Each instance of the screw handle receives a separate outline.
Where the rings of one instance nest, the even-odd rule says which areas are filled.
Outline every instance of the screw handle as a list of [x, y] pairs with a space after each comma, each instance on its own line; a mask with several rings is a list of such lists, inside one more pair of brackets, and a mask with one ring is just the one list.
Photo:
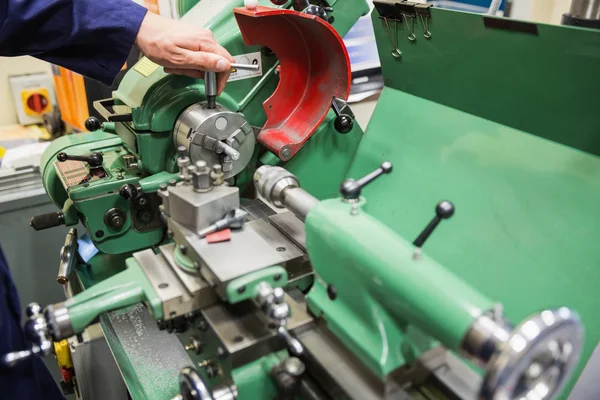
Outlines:
[[68, 160], [80, 161], [85, 162], [89, 165], [90, 168], [97, 168], [102, 166], [103, 161], [103, 157], [101, 153], [97, 152], [93, 152], [87, 155], [69, 155], [66, 153], [62, 152], [57, 155], [57, 160], [60, 162], [65, 162]]
[[342, 185], [340, 191], [342, 197], [346, 200], [354, 200], [359, 198], [361, 191], [364, 187], [372, 182], [377, 178], [383, 174], [387, 174], [391, 172], [393, 167], [391, 162], [385, 161], [379, 168], [363, 177], [358, 180], [350, 179], [345, 180]]
[[440, 223], [442, 219], [447, 219], [451, 217], [454, 213], [455, 209], [453, 204], [449, 201], [442, 201], [438, 203], [435, 210], [436, 214], [434, 217], [425, 228], [414, 241], [413, 245], [417, 247], [422, 247], [425, 242], [433, 232]]

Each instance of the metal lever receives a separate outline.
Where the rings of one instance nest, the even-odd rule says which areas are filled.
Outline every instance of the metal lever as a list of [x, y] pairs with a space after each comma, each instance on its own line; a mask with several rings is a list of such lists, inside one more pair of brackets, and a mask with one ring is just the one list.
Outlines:
[[294, 338], [284, 326], [277, 327], [277, 334], [286, 341], [287, 346], [291, 353], [296, 356], [301, 356], [304, 351], [302, 344], [295, 338]]
[[101, 153], [97, 152], [93, 152], [88, 155], [83, 156], [69, 155], [63, 152], [62, 152], [57, 155], [57, 160], [60, 162], [65, 162], [69, 160], [79, 161], [86, 162], [90, 168], [97, 168], [102, 166], [103, 161], [103, 157]]
[[418, 248], [422, 247], [425, 242], [439, 224], [442, 219], [447, 219], [451, 217], [454, 213], [454, 205], [449, 201], [442, 201], [438, 203], [435, 210], [436, 214], [435, 216], [412, 244]]
[[341, 187], [340, 192], [344, 200], [351, 202], [357, 201], [360, 196], [362, 189], [367, 185], [383, 174], [391, 173], [393, 167], [391, 162], [384, 162], [378, 169], [368, 174], [362, 178], [358, 180], [348, 179], [344, 181]]
[[[217, 87], [217, 73], [213, 71], [207, 71], [205, 74], [205, 92], [207, 99], [207, 109], [213, 109], [216, 107]], [[258, 71], [260, 66], [252, 64], [248, 64], [230, 63], [231, 67], [240, 70]]]
[[60, 254], [60, 261], [58, 274], [56, 279], [59, 284], [64, 285], [68, 283], [68, 279], [75, 263], [77, 247], [77, 231], [75, 228], [71, 228], [66, 236], [64, 245], [61, 249]]
[[253, 71], [255, 72], [259, 70], [259, 65], [255, 64], [246, 64], [236, 63], [232, 63], [230, 64], [232, 69], [240, 70]]
[[227, 213], [225, 217], [199, 232], [198, 235], [202, 238], [212, 233], [228, 228], [238, 229], [242, 227], [248, 214], [247, 212], [239, 209], [231, 211]]
[[336, 118], [334, 122], [334, 127], [336, 131], [340, 133], [345, 134], [351, 131], [353, 127], [354, 123], [353, 121], [354, 115], [352, 111], [346, 102], [341, 99], [334, 97], [332, 104], [332, 107], [336, 115]]
[[42, 309], [40, 305], [36, 303], [32, 303], [26, 308], [26, 313], [29, 318], [25, 324], [24, 330], [27, 337], [32, 343], [32, 347], [27, 350], [17, 351], [6, 354], [0, 357], [0, 366], [6, 368], [12, 367], [23, 361], [27, 360], [38, 355], [47, 356], [52, 352], [52, 346], [46, 320], [42, 314]]

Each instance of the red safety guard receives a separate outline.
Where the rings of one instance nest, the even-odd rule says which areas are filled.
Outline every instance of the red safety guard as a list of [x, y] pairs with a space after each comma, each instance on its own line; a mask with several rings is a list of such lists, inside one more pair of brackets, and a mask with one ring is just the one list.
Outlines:
[[330, 24], [318, 17], [290, 10], [261, 7], [252, 10], [243, 8], [234, 9], [236, 19], [245, 42], [249, 45], [259, 45], [268, 47], [277, 55], [280, 65], [280, 82], [273, 94], [263, 104], [268, 119], [258, 136], [258, 141], [285, 162], [293, 157], [307, 141], [324, 119], [331, 107], [333, 97], [347, 99], [350, 91], [351, 77], [350, 63], [347, 51], [342, 39]]

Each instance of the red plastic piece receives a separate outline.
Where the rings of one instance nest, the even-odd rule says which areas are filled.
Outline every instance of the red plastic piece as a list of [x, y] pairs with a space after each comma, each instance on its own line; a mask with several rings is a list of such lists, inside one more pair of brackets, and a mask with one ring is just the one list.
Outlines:
[[69, 383], [73, 378], [73, 370], [72, 368], [60, 367], [61, 374], [64, 382]]
[[315, 16], [290, 10], [265, 7], [260, 6], [253, 10], [242, 8], [234, 9], [235, 16], [246, 44], [265, 46], [274, 51], [280, 63], [280, 82], [273, 95], [262, 104], [268, 118], [258, 137], [258, 141], [282, 160], [287, 161], [297, 153], [319, 126], [329, 111], [334, 97], [347, 99], [350, 91], [351, 79], [350, 63], [347, 51], [342, 39], [329, 23]]
[[217, 243], [221, 242], [228, 241], [231, 239], [231, 230], [229, 229], [223, 229], [225, 230], [218, 231], [213, 233], [206, 236], [207, 243]]

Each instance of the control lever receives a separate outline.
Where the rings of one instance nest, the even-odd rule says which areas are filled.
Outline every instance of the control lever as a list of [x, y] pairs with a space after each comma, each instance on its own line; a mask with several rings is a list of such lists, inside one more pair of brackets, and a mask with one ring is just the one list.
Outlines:
[[362, 178], [358, 180], [348, 179], [343, 182], [341, 186], [340, 192], [345, 202], [355, 202], [359, 199], [362, 189], [367, 185], [383, 174], [387, 174], [391, 172], [393, 167], [391, 162], [386, 161], [376, 170], [368, 174]]
[[227, 213], [225, 217], [199, 232], [198, 235], [202, 238], [212, 233], [223, 230], [228, 228], [237, 229], [241, 228], [245, 222], [245, 219], [248, 214], [247, 212], [239, 209], [231, 211]]
[[103, 162], [103, 157], [101, 153], [97, 152], [93, 152], [87, 155], [79, 156], [73, 155], [69, 155], [63, 152], [57, 154], [57, 160], [60, 162], [65, 162], [69, 160], [79, 161], [86, 162], [90, 168], [97, 168], [102, 166]]
[[426, 227], [415, 240], [412, 244], [418, 248], [421, 248], [425, 242], [433, 232], [437, 226], [438, 226], [442, 219], [449, 219], [454, 213], [454, 205], [449, 201], [442, 201], [438, 203], [435, 210], [436, 214], [434, 217]]
[[334, 127], [336, 131], [340, 133], [345, 134], [351, 131], [353, 127], [354, 123], [354, 115], [347, 103], [341, 99], [333, 97], [332, 107], [336, 115], [336, 118], [334, 122]]
[[24, 331], [28, 340], [32, 342], [32, 347], [27, 350], [17, 351], [6, 354], [0, 357], [0, 366], [6, 368], [12, 367], [23, 361], [27, 360], [39, 355], [46, 356], [52, 353], [52, 340], [51, 342], [46, 320], [42, 314], [42, 307], [36, 303], [30, 303], [25, 312], [29, 318], [25, 324]]
[[[205, 92], [207, 99], [207, 109], [213, 109], [216, 107], [217, 87], [217, 73], [213, 71], [207, 71], [205, 74]], [[252, 64], [248, 64], [230, 63], [232, 69], [255, 71], [259, 71], [259, 66]]]
[[302, 344], [290, 334], [286, 327], [290, 313], [289, 305], [285, 301], [285, 291], [281, 288], [272, 288], [267, 282], [261, 282], [258, 287], [258, 293], [254, 300], [258, 306], [265, 314], [271, 323], [275, 325], [278, 336], [284, 339], [291, 353], [296, 356], [301, 356], [304, 351]]
[[71, 228], [66, 236], [64, 244], [60, 251], [60, 261], [58, 274], [56, 279], [59, 284], [64, 285], [68, 283], [68, 280], [76, 260], [77, 244], [77, 229]]

